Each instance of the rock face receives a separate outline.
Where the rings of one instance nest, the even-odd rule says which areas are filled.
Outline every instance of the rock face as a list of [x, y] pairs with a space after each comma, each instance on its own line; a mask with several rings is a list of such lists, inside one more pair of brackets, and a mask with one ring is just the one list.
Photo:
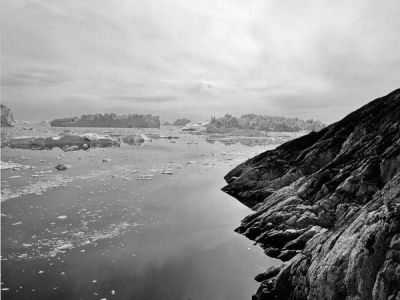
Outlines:
[[185, 126], [190, 123], [191, 123], [191, 121], [185, 118], [180, 118], [182, 119], [178, 119], [171, 125], [178, 126]]
[[236, 230], [263, 247], [267, 255], [279, 258], [286, 263], [277, 270], [269, 270], [255, 278], [262, 283], [253, 299], [400, 299], [400, 89], [366, 105], [338, 122], [321, 130], [288, 142], [273, 150], [265, 152], [241, 164], [224, 177], [229, 184], [222, 189], [252, 208], [256, 212], [245, 218]]
[[50, 125], [54, 127], [102, 127], [125, 128], [160, 128], [160, 121], [158, 116], [130, 114], [128, 115], [119, 116], [113, 113], [100, 114], [83, 115], [79, 118], [77, 117], [60, 119], [56, 119], [50, 122]]
[[289, 132], [295, 132], [303, 130], [312, 131], [318, 131], [325, 127], [325, 125], [319, 121], [309, 120], [305, 121], [297, 118], [291, 118], [267, 116], [251, 114], [243, 115], [238, 118], [227, 114], [223, 117], [219, 118], [212, 117], [210, 123], [207, 127], [207, 132], [212, 133], [216, 133], [220, 132], [223, 133], [228, 132], [233, 129], [259, 130], [264, 131]]
[[15, 123], [15, 121], [12, 113], [10, 109], [6, 106], [2, 104], [1, 105], [1, 127], [13, 127]]

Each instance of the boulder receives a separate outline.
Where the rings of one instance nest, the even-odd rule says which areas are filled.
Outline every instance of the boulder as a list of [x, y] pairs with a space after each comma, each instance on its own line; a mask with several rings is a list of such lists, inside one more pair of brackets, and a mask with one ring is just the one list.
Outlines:
[[59, 171], [63, 171], [68, 169], [69, 167], [70, 166], [61, 163], [59, 165], [58, 163], [55, 167], [55, 169], [57, 169]]

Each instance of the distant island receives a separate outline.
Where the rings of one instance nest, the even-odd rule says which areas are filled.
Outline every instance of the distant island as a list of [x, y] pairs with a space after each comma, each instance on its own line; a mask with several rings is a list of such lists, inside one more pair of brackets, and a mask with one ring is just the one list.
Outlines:
[[1, 127], [13, 127], [15, 123], [15, 121], [11, 110], [5, 105], [1, 104]]
[[103, 114], [97, 113], [99, 114], [94, 114], [82, 115], [80, 118], [76, 117], [51, 120], [50, 125], [53, 127], [104, 127], [127, 128], [160, 128], [160, 123], [159, 116], [153, 116], [149, 114], [145, 115], [132, 114], [126, 115], [118, 115], [114, 113], [107, 113]]
[[189, 119], [185, 118], [180, 118], [176, 120], [172, 125], [177, 126], [185, 126], [190, 123], [192, 122]]
[[292, 118], [271, 116], [251, 114], [248, 114], [237, 117], [227, 114], [225, 116], [220, 118], [212, 117], [210, 122], [206, 127], [207, 133], [227, 133], [233, 130], [256, 130], [263, 131], [286, 132], [295, 132], [303, 130], [308, 131], [318, 131], [324, 128], [326, 126], [322, 122], [315, 120], [303, 120], [296, 118]]

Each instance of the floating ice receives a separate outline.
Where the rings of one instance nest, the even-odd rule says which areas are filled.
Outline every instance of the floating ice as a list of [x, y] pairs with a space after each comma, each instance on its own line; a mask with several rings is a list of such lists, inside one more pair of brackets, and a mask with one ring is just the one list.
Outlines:
[[73, 245], [71, 243], [67, 243], [67, 244], [62, 245], [58, 247], [57, 246], [57, 250], [64, 250], [68, 249], [73, 248]]
[[137, 180], [151, 180], [153, 179], [153, 175], [149, 174], [142, 174], [144, 175], [139, 175], [137, 178]]
[[161, 174], [169, 175], [173, 175], [173, 173], [172, 169], [166, 169], [164, 170], [163, 170]]
[[2, 170], [9, 169], [17, 170], [24, 169], [34, 169], [34, 167], [33, 166], [18, 164], [20, 163], [15, 163], [11, 161], [7, 162], [1, 161], [0, 165], [0, 169]]

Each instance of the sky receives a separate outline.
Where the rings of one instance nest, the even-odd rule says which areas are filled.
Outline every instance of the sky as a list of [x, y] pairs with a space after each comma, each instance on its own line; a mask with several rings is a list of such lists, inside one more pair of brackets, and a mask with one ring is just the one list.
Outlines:
[[195, 122], [226, 114], [239, 115], [250, 113], [316, 119], [329, 123], [336, 121], [355, 109], [400, 87], [400, 2], [396, 0], [329, 0], [140, 0], [2, 0], [1, 5], [1, 101], [13, 110], [15, 118], [19, 120], [37, 121], [99, 112], [132, 113], [148, 113], [160, 115], [161, 120], [172, 121], [179, 117], [187, 117]]

